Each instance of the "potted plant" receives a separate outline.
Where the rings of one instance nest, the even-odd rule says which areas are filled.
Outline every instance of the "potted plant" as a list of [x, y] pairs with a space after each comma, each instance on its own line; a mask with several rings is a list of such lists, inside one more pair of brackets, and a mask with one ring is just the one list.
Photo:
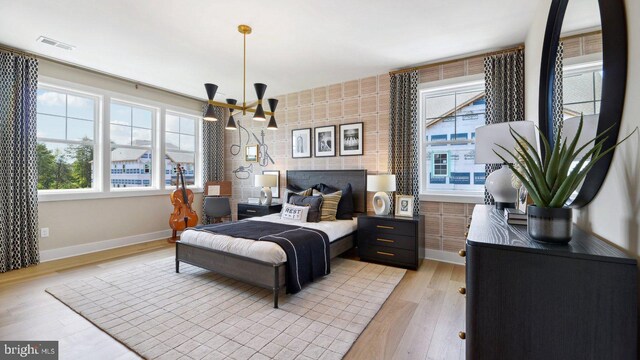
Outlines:
[[[583, 126], [583, 116], [581, 116], [575, 138], [568, 144], [566, 139], [562, 139], [559, 132], [556, 136], [553, 149], [551, 149], [548, 140], [542, 132], [540, 138], [545, 150], [544, 160], [539, 154], [534, 146], [514, 130], [510, 128], [511, 135], [518, 144], [515, 152], [497, 144], [495, 144], [515, 159], [516, 163], [510, 163], [499, 153], [493, 150], [509, 167], [527, 190], [534, 203], [527, 208], [527, 229], [530, 236], [537, 241], [560, 243], [567, 243], [571, 240], [572, 232], [572, 209], [564, 206], [572, 193], [576, 190], [595, 163], [632, 135], [631, 134], [616, 144], [607, 149], [603, 148], [606, 137], [611, 128], [602, 132], [579, 148], [577, 146]], [[579, 157], [590, 145], [594, 146], [583, 155]]]

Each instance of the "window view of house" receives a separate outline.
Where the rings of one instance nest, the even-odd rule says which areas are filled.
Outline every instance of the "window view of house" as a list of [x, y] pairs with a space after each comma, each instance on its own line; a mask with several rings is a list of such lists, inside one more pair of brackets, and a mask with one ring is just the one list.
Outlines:
[[485, 169], [483, 164], [475, 164], [475, 128], [485, 125], [485, 99], [484, 84], [478, 84], [474, 86], [455, 89], [441, 90], [436, 92], [426, 91], [421, 92], [421, 101], [423, 134], [422, 143], [423, 156], [422, 191], [450, 191], [454, 190], [473, 191], [482, 191], [485, 180]]
[[152, 186], [152, 153], [153, 139], [152, 132], [154, 123], [155, 111], [151, 109], [117, 102], [111, 102], [110, 107], [111, 180], [111, 188], [148, 187]]
[[593, 114], [598, 114], [600, 111], [600, 106], [603, 74], [601, 65], [585, 69], [566, 67], [564, 71], [563, 86], [563, 113], [565, 119], [578, 116], [582, 113], [586, 115]]
[[166, 148], [165, 161], [166, 165], [165, 170], [165, 185], [174, 187], [177, 183], [177, 174], [176, 167], [179, 163], [183, 169], [184, 180], [186, 185], [195, 185], [195, 159], [196, 139], [195, 135], [196, 129], [196, 118], [188, 116], [168, 113], [166, 116], [165, 129], [165, 144]]
[[93, 187], [94, 136], [94, 129], [98, 102], [96, 98], [61, 90], [44, 87], [39, 88], [37, 98], [37, 138], [38, 189], [44, 190], [63, 189], [85, 189]]

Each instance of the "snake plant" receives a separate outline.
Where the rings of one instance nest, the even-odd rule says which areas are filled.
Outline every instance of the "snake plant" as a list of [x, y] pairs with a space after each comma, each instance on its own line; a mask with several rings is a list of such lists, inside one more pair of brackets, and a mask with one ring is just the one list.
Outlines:
[[[554, 145], [552, 150], [546, 136], [540, 132], [540, 138], [545, 150], [544, 159], [540, 156], [533, 145], [524, 137], [510, 127], [511, 136], [516, 140], [517, 145], [516, 149], [510, 150], [498, 144], [495, 144], [520, 163], [516, 164], [511, 163], [500, 154], [494, 150], [494, 153], [506, 163], [527, 190], [536, 206], [544, 208], [562, 208], [571, 195], [577, 188], [595, 163], [631, 136], [633, 132], [621, 141], [607, 149], [604, 148], [604, 143], [608, 139], [606, 135], [613, 126], [599, 134], [581, 147], [576, 149], [583, 125], [583, 117], [582, 114], [575, 138], [568, 145], [566, 139], [562, 139], [560, 133], [556, 134]], [[593, 143], [594, 145], [582, 157], [578, 159], [580, 153]], [[578, 162], [575, 166], [571, 168], [572, 162]]]

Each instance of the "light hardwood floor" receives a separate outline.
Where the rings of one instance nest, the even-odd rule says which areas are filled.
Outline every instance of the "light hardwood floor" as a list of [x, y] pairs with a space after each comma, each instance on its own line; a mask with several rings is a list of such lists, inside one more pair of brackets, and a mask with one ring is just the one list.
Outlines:
[[[163, 241], [129, 247], [42, 264], [31, 268], [0, 274], [0, 340], [60, 340], [60, 359], [139, 359], [137, 355], [45, 292], [44, 288], [124, 267], [174, 255], [173, 246]], [[457, 332], [464, 329], [464, 296], [458, 293], [458, 288], [464, 285], [464, 267], [440, 262], [425, 260], [418, 271], [408, 271], [393, 293], [347, 354], [345, 359], [464, 359], [464, 342], [458, 338]]]

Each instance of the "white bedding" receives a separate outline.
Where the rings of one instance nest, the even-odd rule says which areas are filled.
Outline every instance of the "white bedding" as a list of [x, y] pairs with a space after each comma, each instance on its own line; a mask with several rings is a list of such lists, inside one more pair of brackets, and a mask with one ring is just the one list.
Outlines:
[[[266, 241], [257, 241], [241, 238], [235, 238], [227, 235], [213, 234], [208, 232], [191, 230], [185, 230], [180, 237], [180, 242], [209, 248], [255, 259], [275, 264], [287, 261], [286, 253], [280, 246], [274, 243]], [[332, 242], [357, 230], [357, 219], [347, 220], [323, 221], [316, 223], [309, 222], [303, 223], [285, 219], [281, 219], [279, 213], [260, 217], [254, 217], [247, 219], [251, 221], [263, 221], [280, 223], [320, 230], [326, 233], [331, 243]]]

